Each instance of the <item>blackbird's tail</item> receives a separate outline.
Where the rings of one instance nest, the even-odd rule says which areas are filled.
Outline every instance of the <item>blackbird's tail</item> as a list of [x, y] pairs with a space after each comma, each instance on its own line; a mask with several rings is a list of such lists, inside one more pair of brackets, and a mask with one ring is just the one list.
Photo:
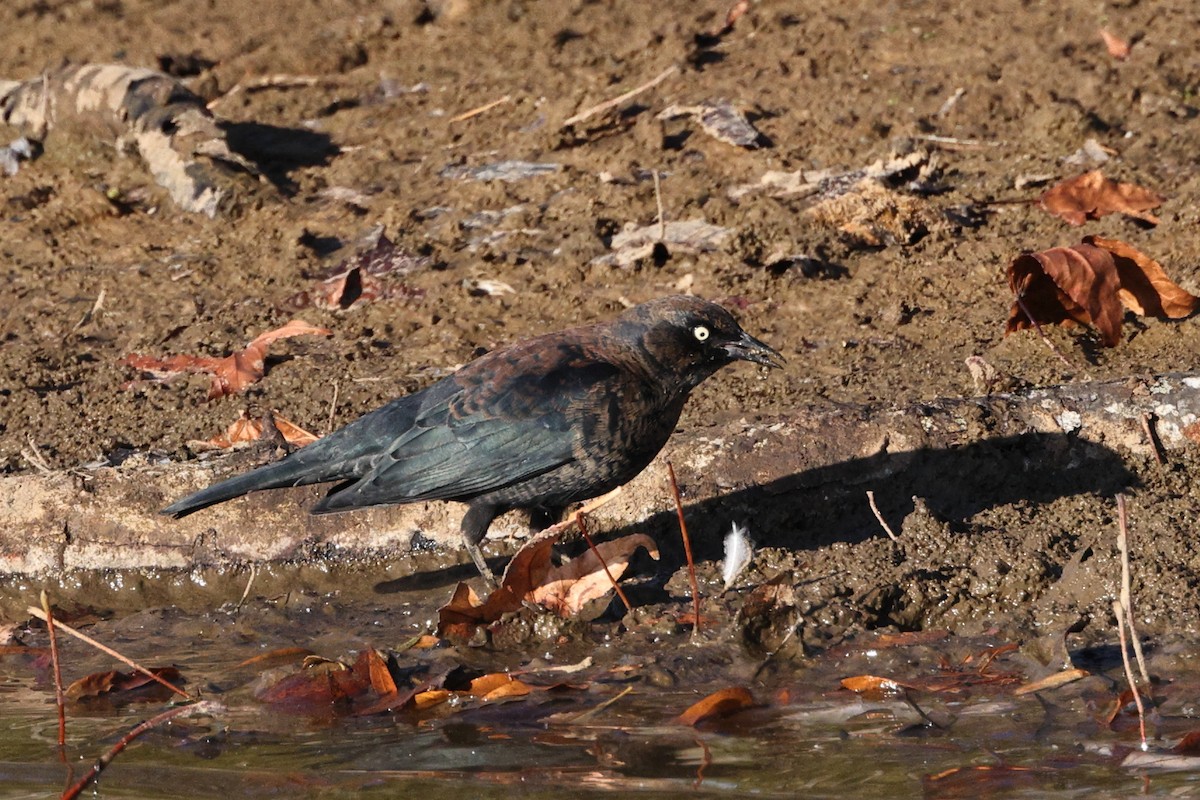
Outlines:
[[292, 487], [330, 480], [326, 470], [315, 471], [312, 465], [294, 457], [297, 453], [293, 456], [217, 483], [181, 499], [161, 510], [162, 514], [178, 518], [210, 506], [259, 490]]

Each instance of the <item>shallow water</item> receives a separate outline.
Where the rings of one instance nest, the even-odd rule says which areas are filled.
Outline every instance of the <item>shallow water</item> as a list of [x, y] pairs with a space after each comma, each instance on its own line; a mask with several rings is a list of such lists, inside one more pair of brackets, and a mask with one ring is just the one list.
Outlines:
[[[775, 797], [953, 797], [1198, 796], [1200, 769], [1147, 772], [1120, 765], [1128, 750], [1137, 746], [1136, 719], [1124, 712], [1111, 727], [1102, 721], [1123, 682], [1114, 647], [1075, 646], [1071, 656], [1094, 675], [1039, 695], [1014, 696], [1016, 685], [1050, 671], [1039, 664], [1035, 637], [995, 657], [981, 674], [981, 656], [1003, 642], [999, 637], [952, 637], [895, 646], [870, 633], [820, 653], [767, 660], [749, 654], [727, 627], [714, 627], [697, 647], [686, 634], [644, 629], [627, 619], [619, 650], [606, 634], [618, 623], [596, 622], [587, 633], [517, 652], [486, 645], [395, 651], [395, 665], [417, 675], [467, 664], [476, 671], [532, 669], [524, 678], [533, 685], [570, 684], [518, 698], [489, 702], [460, 697], [430, 709], [354, 717], [348, 706], [268, 704], [255, 698], [260, 689], [299, 669], [298, 656], [240, 668], [243, 659], [297, 644], [349, 663], [366, 643], [387, 651], [423, 628], [424, 622], [364, 605], [300, 603], [275, 607], [260, 603], [233, 613], [154, 610], [98, 622], [88, 632], [150, 665], [174, 664], [182, 671], [187, 689], [224, 706], [214, 717], [178, 718], [133, 742], [100, 777], [98, 796], [152, 798], [388, 796], [483, 797], [637, 794], [646, 797], [721, 795]], [[164, 697], [135, 702], [99, 699], [68, 705], [67, 764], [58, 759], [53, 689], [43, 660], [21, 655], [0, 658], [0, 798], [42, 798], [62, 789], [72, 768], [76, 776], [131, 727], [168, 707]], [[1148, 643], [1159, 706], [1149, 729], [1161, 751], [1195, 726], [1198, 677], [1190, 649], [1183, 643]], [[701, 696], [736, 684], [750, 687], [758, 706], [688, 728], [675, 718]], [[860, 695], [841, 688], [840, 678], [870, 674], [910, 681], [942, 681], [900, 694]], [[62, 643], [66, 681], [119, 665], [72, 640]], [[551, 668], [574, 663], [584, 653], [591, 663], [566, 675]], [[43, 645], [44, 631], [31, 630], [22, 635], [30, 645]]]

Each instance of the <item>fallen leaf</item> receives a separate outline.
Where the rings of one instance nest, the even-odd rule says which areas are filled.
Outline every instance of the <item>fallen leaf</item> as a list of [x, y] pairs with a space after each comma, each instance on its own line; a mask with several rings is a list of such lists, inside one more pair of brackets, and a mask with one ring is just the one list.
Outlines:
[[1115, 59], [1123, 61], [1129, 57], [1131, 50], [1131, 45], [1125, 40], [1117, 36], [1106, 29], [1100, 29], [1099, 34], [1107, 50], [1109, 55]]
[[934, 775], [926, 776], [923, 780], [924, 796], [929, 800], [941, 798], [985, 797], [1005, 796], [1007, 790], [1028, 786], [1038, 780], [1039, 772], [1033, 768], [1000, 764], [953, 768]]
[[533, 691], [531, 686], [505, 673], [492, 673], [473, 679], [467, 688], [458, 694], [472, 695], [486, 701], [496, 700], [505, 697], [525, 696]]
[[907, 688], [914, 688], [911, 684], [899, 682], [894, 679], [871, 675], [860, 675], [841, 679], [842, 687], [856, 693], [883, 694], [896, 694]]
[[[261, 419], [251, 417], [244, 409], [239, 416], [224, 432], [209, 440], [197, 444], [209, 447], [228, 449], [237, 444], [257, 441], [263, 434], [264, 426]], [[273, 412], [273, 423], [286, 442], [297, 447], [302, 447], [316, 441], [319, 437], [301, 428], [285, 418]]]
[[369, 650], [363, 650], [352, 668], [340, 662], [323, 659], [306, 659], [306, 667], [254, 692], [255, 698], [262, 702], [302, 710], [310, 707], [314, 710], [323, 709], [333, 704], [346, 702], [364, 695], [371, 687], [370, 662]]
[[121, 359], [119, 363], [151, 375], [154, 380], [163, 381], [186, 372], [210, 373], [213, 377], [207, 399], [211, 400], [229, 394], [240, 393], [263, 377], [265, 370], [265, 358], [267, 347], [278, 340], [304, 335], [332, 335], [330, 330], [311, 326], [301, 320], [292, 320], [284, 326], [261, 334], [243, 349], [223, 358], [217, 358], [181, 355], [159, 358], [138, 354], [132, 354]]
[[751, 707], [755, 705], [754, 698], [748, 690], [742, 687], [731, 687], [711, 694], [692, 705], [676, 719], [683, 725], [693, 726], [705, 720], [723, 717]]
[[687, 116], [693, 117], [705, 133], [722, 142], [736, 146], [748, 148], [757, 148], [762, 140], [761, 134], [731, 102], [725, 99], [718, 99], [695, 105], [671, 105], [657, 115], [657, 120], [667, 120]]
[[[131, 692], [144, 687], [159, 688], [168, 691], [150, 677], [140, 672], [131, 672], [127, 673], [114, 670], [106, 672], [91, 674], [75, 681], [66, 688], [65, 694], [68, 699], [75, 701], [99, 697], [105, 695]], [[172, 666], [164, 667], [150, 668], [150, 672], [171, 683], [177, 683], [180, 678], [180, 671]]]
[[[529, 599], [565, 618], [579, 614], [588, 603], [607, 595], [612, 589], [612, 580], [619, 580], [627, 568], [630, 559], [637, 549], [645, 548], [652, 558], [658, 559], [659, 553], [654, 540], [643, 534], [634, 534], [598, 544], [595, 551], [590, 549], [564, 565], [549, 570], [540, 584], [534, 587], [528, 594]], [[608, 574], [597, 555], [597, 551], [608, 566]]]
[[1056, 688], [1074, 682], [1092, 674], [1084, 669], [1074, 668], [1059, 671], [1051, 674], [1039, 680], [1025, 684], [1015, 690], [1013, 695], [1024, 695]]
[[382, 280], [386, 276], [404, 276], [429, 265], [432, 260], [428, 257], [415, 256], [398, 248], [384, 233], [381, 225], [372, 235], [366, 245], [328, 270], [318, 275], [312, 287], [289, 298], [287, 302], [291, 308], [314, 307], [331, 310], [346, 310], [371, 301], [396, 297], [405, 299], [423, 297], [424, 291], [401, 284], [389, 283]]
[[1094, 220], [1111, 213], [1121, 213], [1154, 225], [1159, 224], [1159, 219], [1149, 212], [1163, 203], [1166, 199], [1156, 192], [1133, 184], [1115, 182], [1103, 176], [1100, 170], [1092, 170], [1076, 177], [1062, 181], [1044, 192], [1038, 201], [1046, 211], [1060, 217], [1070, 224], [1079, 226], [1089, 219]]
[[379, 652], [372, 648], [368, 648], [362, 652], [365, 656], [371, 688], [381, 696], [398, 695], [398, 689], [391, 675], [386, 662]]
[[686, 221], [674, 221], [644, 226], [627, 225], [626, 229], [613, 236], [610, 245], [612, 253], [591, 260], [593, 264], [613, 266], [626, 266], [651, 256], [657, 247], [666, 247], [669, 253], [694, 254], [717, 251], [733, 234], [733, 229], [710, 224], [700, 218]]
[[296, 659], [313, 655], [312, 651], [303, 647], [285, 647], [257, 655], [240, 662], [236, 667], [241, 668], [271, 664], [284, 661], [291, 661]]
[[1008, 271], [1009, 284], [1015, 298], [1006, 327], [1006, 334], [1041, 324], [1081, 324], [1095, 326], [1106, 346], [1113, 347], [1120, 341], [1123, 305], [1140, 314], [1177, 319], [1189, 315], [1200, 306], [1200, 299], [1174, 284], [1156, 262], [1123, 242], [1086, 236], [1081, 244], [1019, 255], [1010, 265]]
[[950, 631], [943, 629], [927, 629], [927, 630], [880, 634], [871, 644], [871, 648], [882, 649], [906, 646], [932, 644], [950, 637]]

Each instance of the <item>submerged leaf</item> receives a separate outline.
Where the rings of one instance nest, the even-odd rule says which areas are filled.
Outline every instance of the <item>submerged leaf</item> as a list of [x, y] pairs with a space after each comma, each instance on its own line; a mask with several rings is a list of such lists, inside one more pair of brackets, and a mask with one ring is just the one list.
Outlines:
[[692, 705], [676, 719], [683, 725], [693, 726], [704, 720], [728, 716], [734, 713], [754, 706], [755, 702], [751, 693], [743, 687], [731, 687], [711, 694]]

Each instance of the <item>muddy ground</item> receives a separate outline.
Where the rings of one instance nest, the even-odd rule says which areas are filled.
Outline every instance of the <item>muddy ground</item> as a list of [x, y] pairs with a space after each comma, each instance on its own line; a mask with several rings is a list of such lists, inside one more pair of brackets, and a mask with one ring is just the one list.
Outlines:
[[[430, 382], [481, 352], [526, 335], [617, 314], [626, 304], [684, 290], [730, 305], [748, 329], [786, 354], [787, 370], [727, 369], [694, 394], [676, 441], [699, 442], [716, 430], [794, 425], [805, 432], [774, 452], [731, 441], [758, 459], [733, 487], [740, 499], [702, 522], [701, 557], [719, 559], [719, 537], [736, 515], [765, 546], [745, 583], [792, 569], [811, 644], [869, 627], [1067, 626], [1081, 620], [1111, 633], [1116, 492], [1130, 494], [1136, 596], [1148, 631], [1195, 632], [1200, 625], [1200, 558], [1194, 545], [1198, 452], [1184, 440], [1158, 460], [1135, 424], [1124, 441], [1032, 430], [999, 438], [987, 413], [965, 425], [972, 434], [869, 480], [867, 457], [887, 452], [887, 417], [994, 390], [1022, 396], [1039, 387], [1139, 380], [1197, 369], [1200, 325], [1127, 317], [1121, 344], [1110, 349], [1084, 329], [1046, 331], [1061, 357], [1034, 334], [1002, 335], [1012, 298], [1003, 271], [1018, 252], [1076, 243], [1084, 233], [1121, 238], [1157, 258], [1183, 287], [1199, 291], [1200, 11], [1191, 3], [753, 3], [727, 34], [715, 35], [731, 3], [505, 2], [199, 2], [17, 0], [0, 5], [0, 77], [23, 81], [66, 60], [158, 67], [164, 57], [197, 56], [213, 64], [185, 81], [255, 150], [261, 172], [214, 218], [179, 210], [138, 162], [104, 136], [48, 135], [43, 155], [0, 183], [0, 469], [6, 480], [57, 475], [79, 480], [135, 455], [154, 465], [197, 458], [189, 442], [213, 438], [244, 411], [271, 409], [317, 434]], [[731, 191], [773, 170], [851, 169], [917, 151], [936, 167], [919, 186], [896, 187], [919, 208], [916, 219], [868, 244], [805, 213], [805, 200]], [[204, 375], [155, 385], [119, 362], [130, 353], [223, 355], [296, 316], [334, 333], [276, 344], [265, 378], [245, 393], [207, 402]], [[1098, 165], [1077, 153], [1092, 138], [1103, 148], [1104, 173], [1166, 194], [1157, 227], [1114, 215], [1075, 229], [1029, 202], [1049, 183]], [[308, 307], [296, 297], [378, 225], [422, 266], [387, 279], [392, 294], [340, 311]], [[623, 267], [597, 262], [622, 226], [657, 221], [655, 170], [666, 221], [702, 219], [733, 231], [711, 252], [660, 251]], [[728, 98], [762, 133], [756, 148], [712, 139], [691, 119], [658, 120], [665, 107]], [[556, 170], [517, 181], [469, 179], [460, 170], [509, 160], [557, 164]], [[276, 589], [300, 575], [324, 592], [351, 591], [333, 570], [272, 566]], [[654, 79], [672, 66], [676, 71], [612, 112], [563, 128], [568, 117]], [[402, 544], [389, 542], [361, 585], [403, 577]], [[793, 480], [811, 450], [841, 468], [828, 480]], [[187, 606], [191, 583], [156, 574], [141, 581], [175, 587], [155, 600]], [[873, 418], [885, 432], [870, 448], [837, 430]], [[890, 543], [864, 504], [871, 487], [902, 541]], [[1128, 60], [1114, 60], [1100, 42], [1103, 27], [1134, 42]], [[1002, 375], [989, 387], [974, 383], [964, 361], [978, 355]], [[665, 493], [659, 495], [649, 532], [673, 537]], [[18, 616], [25, 579], [11, 585], [4, 615]], [[685, 492], [721, 464], [683, 469]], [[415, 563], [427, 569], [461, 559], [451, 550]], [[667, 575], [678, 566], [678, 545], [666, 544]], [[676, 574], [665, 596], [680, 600], [686, 589]], [[479, 281], [503, 281], [512, 291], [482, 292]], [[245, 582], [223, 583], [232, 602]]]

